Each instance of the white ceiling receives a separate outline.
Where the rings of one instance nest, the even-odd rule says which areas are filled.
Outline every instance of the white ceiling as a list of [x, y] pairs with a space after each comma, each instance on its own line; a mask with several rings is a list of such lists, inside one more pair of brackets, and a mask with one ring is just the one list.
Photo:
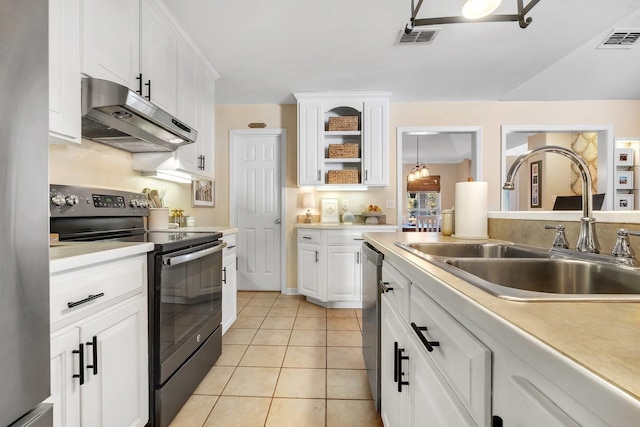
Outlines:
[[[521, 29], [515, 22], [453, 24], [434, 27], [441, 29], [432, 44], [398, 45], [397, 40], [410, 15], [410, 0], [335, 0], [313, 1], [287, 0], [255, 1], [241, 0], [164, 0], [177, 19], [222, 75], [217, 84], [217, 104], [294, 103], [293, 91], [340, 91], [389, 90], [395, 92], [391, 102], [493, 100], [640, 99], [640, 45], [629, 49], [602, 50], [595, 47], [615, 28], [640, 28], [640, 0], [541, 0], [529, 14], [533, 21], [527, 29]], [[425, 0], [418, 18], [458, 14], [461, 2], [457, 0]], [[516, 0], [504, 0], [497, 13], [516, 13]]]

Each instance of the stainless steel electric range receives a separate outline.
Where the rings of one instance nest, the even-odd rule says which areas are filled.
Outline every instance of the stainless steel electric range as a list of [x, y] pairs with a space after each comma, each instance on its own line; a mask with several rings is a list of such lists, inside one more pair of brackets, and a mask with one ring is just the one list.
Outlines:
[[115, 190], [72, 186], [50, 185], [50, 233], [58, 233], [61, 241], [89, 241], [108, 240], [154, 242], [154, 250], [148, 253], [149, 339], [150, 426], [167, 427], [180, 409], [221, 354], [222, 329], [221, 324], [222, 270], [222, 251], [225, 245], [221, 239], [223, 233], [201, 233], [185, 232], [180, 229], [167, 231], [145, 231], [145, 219], [149, 211], [146, 196], [142, 194]]

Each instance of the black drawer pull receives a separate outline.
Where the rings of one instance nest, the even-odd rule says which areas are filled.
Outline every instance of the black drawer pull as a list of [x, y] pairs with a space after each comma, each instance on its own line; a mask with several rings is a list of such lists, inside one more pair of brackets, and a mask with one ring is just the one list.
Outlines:
[[421, 331], [426, 331], [427, 327], [426, 326], [422, 327], [419, 327], [413, 322], [412, 321], [411, 326], [418, 336], [423, 345], [425, 346], [428, 352], [432, 352], [433, 351], [433, 347], [438, 346], [441, 344], [437, 341], [428, 341], [422, 333]]
[[236, 245], [230, 245], [232, 246], [227, 246], [226, 249], [232, 249], [236, 247]]
[[79, 385], [83, 385], [85, 381], [84, 370], [84, 346], [83, 344], [79, 344], [79, 350], [73, 350], [72, 353], [74, 354], [78, 354], [79, 356], [79, 374], [73, 374], [72, 378], [79, 378]]
[[399, 377], [398, 370], [398, 366], [399, 368], [398, 361], [398, 342], [394, 342], [394, 382], [398, 383], [398, 375]]
[[379, 284], [382, 294], [387, 292], [395, 290], [394, 289], [393, 287], [389, 287], [389, 282], [384, 282], [381, 280], [380, 279]]
[[310, 240], [312, 239], [312, 237], [306, 236], [302, 236], [303, 239]]
[[354, 241], [364, 241], [364, 238], [353, 238]]
[[222, 271], [223, 273], [223, 279], [222, 277], [223, 284], [226, 284], [227, 282], [227, 274], [226, 267], [224, 267]]
[[397, 341], [395, 344], [396, 351], [396, 355], [394, 358], [395, 362], [396, 360], [397, 382], [398, 385], [397, 390], [401, 394], [403, 385], [409, 385], [409, 381], [402, 381], [402, 377], [404, 373], [402, 370], [402, 360], [409, 360], [409, 356], [403, 356], [402, 354], [405, 350], [397, 347]]
[[73, 302], [68, 302], [67, 304], [69, 309], [83, 304], [99, 298], [104, 296], [104, 292], [102, 292], [94, 295], [90, 295], [86, 298], [82, 300]]
[[93, 365], [87, 365], [86, 367], [93, 370], [93, 374], [96, 375], [98, 374], [98, 363], [97, 340], [97, 336], [94, 335], [91, 342], [87, 342], [86, 345], [88, 346], [92, 346]]

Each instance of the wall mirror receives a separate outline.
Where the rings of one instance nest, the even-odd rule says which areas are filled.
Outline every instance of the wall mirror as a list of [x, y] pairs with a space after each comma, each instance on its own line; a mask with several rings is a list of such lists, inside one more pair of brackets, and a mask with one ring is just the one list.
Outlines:
[[[442, 209], [453, 208], [455, 197], [455, 183], [465, 181], [470, 177], [476, 180], [481, 180], [481, 127], [397, 127], [397, 219], [403, 230], [408, 231], [414, 229], [416, 216], [421, 215], [440, 216]], [[408, 180], [412, 172], [416, 175], [415, 179]]]
[[[594, 203], [594, 208], [602, 202], [601, 210], [612, 210], [614, 196], [613, 183], [613, 155], [615, 150], [612, 125], [569, 125], [567, 126], [503, 126], [501, 142], [501, 187], [504, 182], [508, 169], [517, 157], [530, 149], [544, 145], [557, 145], [570, 149], [583, 158], [589, 167], [593, 181], [593, 193], [599, 195]], [[543, 153], [532, 158], [517, 171], [516, 190], [506, 191], [501, 189], [501, 206], [503, 211], [534, 211], [573, 210], [575, 206], [567, 201], [579, 203], [582, 190], [582, 181], [572, 161], [557, 154]]]

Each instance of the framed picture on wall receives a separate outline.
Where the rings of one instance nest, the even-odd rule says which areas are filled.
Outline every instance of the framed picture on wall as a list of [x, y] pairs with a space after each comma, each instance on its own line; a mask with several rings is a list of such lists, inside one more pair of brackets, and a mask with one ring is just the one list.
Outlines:
[[192, 181], [192, 207], [215, 207], [214, 181], [208, 180], [199, 180], [195, 181]]
[[541, 181], [542, 173], [542, 159], [537, 161], [531, 162], [530, 167], [530, 193], [531, 197], [530, 202], [530, 208], [542, 208], [542, 179]]
[[634, 162], [634, 153], [632, 148], [620, 148], [616, 150], [616, 155], [615, 162], [616, 166], [632, 166]]
[[321, 198], [321, 223], [339, 223], [338, 204], [338, 199], [334, 198]]
[[614, 203], [614, 210], [634, 210], [635, 202], [635, 198], [633, 194], [617, 194]]
[[616, 171], [616, 188], [621, 189], [632, 189], [634, 181], [634, 175], [633, 171]]

